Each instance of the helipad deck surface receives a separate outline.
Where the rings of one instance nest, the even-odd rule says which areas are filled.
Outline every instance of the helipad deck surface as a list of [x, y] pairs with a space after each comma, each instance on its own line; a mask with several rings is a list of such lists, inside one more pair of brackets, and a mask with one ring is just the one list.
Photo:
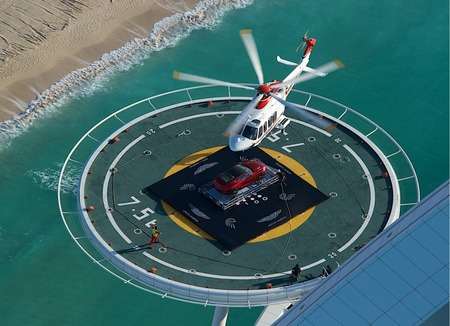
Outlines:
[[[390, 178], [382, 175], [387, 171], [377, 154], [364, 141], [341, 125], [324, 130], [297, 120], [294, 114], [286, 113], [292, 120], [284, 134], [277, 129], [261, 143], [260, 148], [277, 162], [281, 163], [329, 198], [300, 214], [288, 216], [285, 223], [230, 251], [186, 217], [187, 212], [178, 212], [156, 195], [145, 190], [151, 185], [206, 158], [227, 145], [228, 140], [222, 133], [248, 101], [235, 100], [229, 101], [214, 101], [214, 106], [208, 106], [206, 102], [175, 108], [137, 119], [124, 130], [112, 136], [109, 142], [94, 152], [86, 166], [80, 187], [80, 209], [89, 226], [89, 230], [103, 245], [133, 264], [140, 272], [156, 271], [157, 276], [185, 284], [208, 288], [237, 290], [262, 289], [268, 286], [281, 287], [319, 277], [328, 264], [333, 270], [355, 252], [353, 248], [369, 241], [384, 228], [393, 208], [393, 195]], [[284, 190], [277, 184], [271, 186], [283, 203], [286, 213], [292, 203], [300, 199], [297, 194], [289, 193], [289, 183]], [[256, 192], [242, 203], [246, 207], [245, 214], [251, 215], [251, 207], [255, 208], [269, 198]], [[197, 192], [199, 186], [187, 181], [173, 189], [180, 193]], [[158, 225], [160, 242], [149, 248], [150, 226]], [[299, 281], [293, 278], [290, 271], [296, 263], [303, 269]], [[239, 223], [244, 223], [241, 214], [242, 210], [238, 206], [231, 209]], [[228, 220], [230, 230], [241, 226]]]

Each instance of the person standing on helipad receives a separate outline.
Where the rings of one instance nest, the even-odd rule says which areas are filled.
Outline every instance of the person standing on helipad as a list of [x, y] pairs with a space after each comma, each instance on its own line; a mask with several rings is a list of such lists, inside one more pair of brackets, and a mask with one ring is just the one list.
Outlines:
[[292, 276], [293, 276], [298, 280], [300, 277], [301, 269], [297, 263], [292, 269]]
[[151, 238], [150, 243], [149, 245], [151, 249], [152, 247], [152, 243], [159, 243], [158, 235], [161, 233], [158, 230], [156, 225], [152, 225], [151, 230]]

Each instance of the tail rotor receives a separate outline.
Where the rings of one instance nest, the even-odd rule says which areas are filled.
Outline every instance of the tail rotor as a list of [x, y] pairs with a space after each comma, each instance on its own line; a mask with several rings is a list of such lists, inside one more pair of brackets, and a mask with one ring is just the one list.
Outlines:
[[302, 41], [299, 45], [296, 50], [296, 52], [301, 51], [305, 48], [306, 44], [306, 39], [307, 41], [308, 37], [309, 28], [305, 33], [302, 39]]

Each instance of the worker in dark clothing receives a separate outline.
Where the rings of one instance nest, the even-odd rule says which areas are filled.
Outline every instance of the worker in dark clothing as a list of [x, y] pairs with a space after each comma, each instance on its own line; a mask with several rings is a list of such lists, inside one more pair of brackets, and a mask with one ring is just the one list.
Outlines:
[[292, 276], [293, 276], [298, 280], [300, 276], [301, 270], [301, 269], [297, 263], [292, 269]]

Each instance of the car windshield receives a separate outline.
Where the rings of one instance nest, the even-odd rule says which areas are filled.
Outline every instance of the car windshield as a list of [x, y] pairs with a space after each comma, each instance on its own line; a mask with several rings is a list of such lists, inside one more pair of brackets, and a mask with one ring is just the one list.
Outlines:
[[228, 170], [222, 175], [220, 179], [225, 183], [227, 183], [231, 181], [237, 177], [244, 173], [252, 173], [252, 170], [246, 166], [241, 164], [234, 166]]

